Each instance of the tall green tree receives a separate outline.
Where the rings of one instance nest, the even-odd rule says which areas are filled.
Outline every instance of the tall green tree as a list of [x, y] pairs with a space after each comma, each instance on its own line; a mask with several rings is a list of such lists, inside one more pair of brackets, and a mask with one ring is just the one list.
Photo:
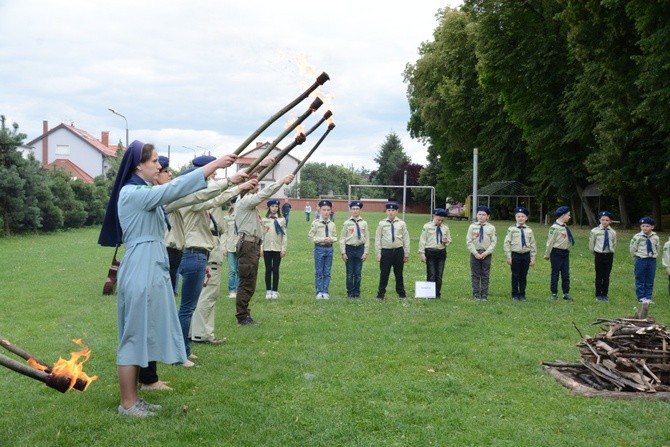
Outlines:
[[565, 89], [574, 82], [574, 68], [569, 63], [565, 26], [556, 16], [563, 10], [563, 5], [556, 0], [545, 0], [512, 2], [500, 0], [465, 0], [464, 9], [470, 12], [477, 24], [477, 41], [478, 69], [481, 83], [497, 92], [510, 121], [520, 129], [533, 165], [533, 179], [550, 206], [569, 200], [576, 209], [576, 197], [582, 200], [588, 220], [594, 226], [596, 222], [595, 213], [583, 194], [588, 174], [584, 162], [589, 153], [589, 147], [582, 141], [566, 139], [567, 125], [561, 111]]
[[[397, 133], [391, 132], [386, 137], [374, 159], [378, 166], [374, 179], [374, 183], [378, 185], [388, 185], [393, 184], [393, 177], [396, 173], [402, 164], [411, 162], [410, 158], [405, 152], [401, 141]], [[394, 193], [392, 189], [386, 192], [387, 197], [391, 197]]]
[[480, 155], [479, 176], [486, 183], [498, 180], [517, 180], [527, 183], [528, 166], [520, 131], [511, 123], [499, 102], [497, 92], [480, 85], [477, 69], [478, 61], [476, 51], [476, 28], [473, 16], [461, 11], [447, 9], [442, 12], [440, 22], [434, 33], [434, 40], [422, 43], [419, 49], [420, 59], [413, 65], [407, 64], [404, 75], [408, 88], [408, 97], [411, 114], [408, 127], [411, 136], [428, 143], [428, 165], [421, 175], [421, 185], [436, 186], [437, 201], [442, 202], [449, 196], [463, 200], [472, 190], [472, 169], [473, 149], [478, 147]]
[[[598, 183], [605, 194], [619, 198], [619, 211], [622, 223], [629, 228], [631, 220], [628, 214], [627, 195], [638, 201], [642, 198], [648, 205], [645, 215], [650, 207], [661, 226], [660, 200], [663, 180], [668, 178], [665, 170], [659, 170], [657, 165], [667, 163], [667, 149], [659, 135], [662, 131], [656, 130], [646, 117], [638, 112], [644, 98], [637, 82], [640, 77], [640, 68], [634, 59], [640, 58], [639, 35], [627, 11], [627, 0], [610, 0], [606, 2], [598, 0], [567, 0], [565, 10], [558, 16], [567, 24], [569, 53], [575, 67], [576, 81], [568, 90], [565, 103], [565, 115], [569, 124], [567, 137], [589, 142], [593, 149], [586, 158], [585, 163], [591, 180]], [[637, 188], [642, 182], [644, 189]]]

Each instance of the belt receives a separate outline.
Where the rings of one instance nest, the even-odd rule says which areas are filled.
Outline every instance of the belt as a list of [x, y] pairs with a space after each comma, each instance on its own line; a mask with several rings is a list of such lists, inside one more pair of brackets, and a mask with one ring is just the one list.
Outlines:
[[241, 241], [242, 240], [259, 244], [259, 246], [262, 242], [261, 238], [254, 236], [249, 235], [245, 233], [240, 233], [239, 237]]
[[209, 255], [209, 251], [203, 248], [195, 247], [188, 247], [183, 250], [184, 253], [199, 253], [207, 255]]
[[315, 243], [315, 247], [316, 246], [331, 247], [332, 245], [333, 244], [321, 243]]

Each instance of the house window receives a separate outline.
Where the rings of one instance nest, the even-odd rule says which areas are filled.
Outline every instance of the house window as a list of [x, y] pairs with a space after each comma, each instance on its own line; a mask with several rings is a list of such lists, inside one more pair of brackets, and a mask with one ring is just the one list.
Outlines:
[[57, 145], [55, 154], [58, 155], [62, 155], [69, 156], [70, 154], [70, 149], [69, 145]]

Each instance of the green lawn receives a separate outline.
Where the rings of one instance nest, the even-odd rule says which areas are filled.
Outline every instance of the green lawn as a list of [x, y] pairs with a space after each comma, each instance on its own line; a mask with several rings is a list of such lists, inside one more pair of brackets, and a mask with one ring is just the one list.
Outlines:
[[[71, 391], [63, 395], [33, 380], [0, 367], [0, 446], [326, 446], [670, 446], [670, 403], [647, 400], [616, 400], [573, 396], [542, 370], [541, 361], [577, 361], [579, 336], [572, 323], [587, 335], [600, 331], [590, 323], [600, 317], [623, 317], [635, 312], [632, 260], [626, 250], [633, 231], [621, 231], [608, 304], [594, 302], [592, 258], [587, 249], [588, 229], [573, 229], [577, 242], [571, 254], [573, 303], [549, 301], [549, 262], [542, 260], [529, 272], [528, 302], [513, 302], [510, 297], [510, 274], [500, 247], [509, 222], [495, 222], [500, 243], [494, 254], [489, 302], [475, 302], [470, 299], [469, 264], [464, 239], [468, 223], [448, 221], [454, 242], [449, 249], [442, 300], [396, 300], [392, 277], [386, 302], [375, 301], [379, 267], [372, 256], [364, 265], [362, 300], [346, 300], [343, 262], [335, 256], [330, 301], [314, 300], [312, 252], [303, 213], [293, 212], [288, 230], [289, 250], [281, 265], [280, 300], [266, 301], [260, 266], [258, 291], [252, 302], [252, 313], [261, 326], [237, 328], [233, 302], [223, 289], [217, 312], [217, 336], [229, 339], [225, 346], [193, 346], [202, 366], [192, 369], [159, 364], [159, 375], [176, 389], [172, 392], [142, 392], [143, 398], [163, 406], [158, 416], [141, 421], [116, 414], [119, 396], [115, 368], [116, 342], [116, 298], [100, 294], [113, 251], [96, 245], [98, 228], [47, 235], [0, 239], [0, 334], [45, 361], [53, 362], [76, 348], [69, 340], [82, 337], [94, 352], [84, 370], [100, 377], [86, 392]], [[414, 281], [425, 280], [425, 268], [416, 253], [420, 230], [428, 215], [412, 215], [407, 218], [412, 239], [412, 255], [404, 273], [408, 294], [412, 297]], [[667, 277], [659, 265], [651, 315], [662, 323], [670, 321]], [[531, 222], [543, 253], [547, 227]], [[364, 214], [373, 230], [382, 213]], [[342, 223], [343, 213], [337, 213], [336, 224]]]

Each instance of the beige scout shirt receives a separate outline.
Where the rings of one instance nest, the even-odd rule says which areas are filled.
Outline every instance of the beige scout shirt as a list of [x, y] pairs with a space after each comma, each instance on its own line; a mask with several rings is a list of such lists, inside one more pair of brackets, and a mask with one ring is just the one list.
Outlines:
[[[278, 218], [266, 217], [262, 219], [264, 230], [263, 242], [262, 247], [263, 251], [270, 251], [287, 252], [287, 247], [286, 220], [282, 217]], [[275, 220], [278, 222], [284, 234], [278, 233], [275, 224]]]
[[256, 193], [248, 193], [239, 199], [236, 203], [235, 223], [237, 224], [238, 234], [245, 234], [252, 237], [262, 239], [264, 232], [260, 215], [257, 209], [257, 206], [271, 197], [284, 186], [283, 180], [279, 180]]
[[209, 181], [206, 188], [188, 195], [168, 204], [164, 207], [167, 213], [171, 226], [171, 230], [166, 233], [165, 240], [166, 247], [183, 250], [185, 242], [183, 216], [177, 211], [181, 207], [191, 205], [212, 199], [230, 187], [234, 191], [236, 195], [239, 190], [231, 184], [227, 178], [223, 180]]
[[[640, 232], [633, 236], [629, 246], [630, 256], [644, 258], [657, 258], [660, 250], [660, 240], [657, 234], [652, 231], [649, 235], [645, 235], [644, 232]], [[652, 253], [649, 255], [646, 240], [651, 240], [652, 246]]]
[[[331, 245], [337, 241], [336, 227], [335, 223], [328, 219], [327, 221], [321, 220], [314, 220], [311, 225], [308, 235], [308, 239], [315, 244], [324, 244], [324, 239], [329, 236], [332, 240]], [[326, 228], [328, 229], [327, 234], [326, 233]]]
[[[346, 245], [355, 246], [364, 245], [364, 254], [368, 254], [370, 241], [368, 224], [364, 219], [360, 218], [354, 221], [354, 218], [350, 218], [343, 222], [343, 224], [340, 239], [340, 248], [341, 254], [346, 254]], [[356, 223], [360, 229], [360, 239], [359, 239]]]
[[466, 234], [466, 247], [471, 254], [475, 254], [482, 250], [484, 255], [487, 256], [493, 252], [497, 243], [497, 239], [495, 227], [491, 224], [487, 222], [483, 224], [483, 229], [484, 235], [482, 240], [480, 242], [480, 233], [482, 230], [482, 224], [475, 222], [470, 225]]
[[212, 199], [189, 206], [179, 208], [178, 212], [181, 213], [184, 223], [185, 248], [201, 248], [210, 251], [214, 248], [216, 242], [210, 228], [211, 221], [210, 216], [210, 211], [214, 208], [219, 208], [237, 195], [239, 191], [238, 187], [234, 187], [226, 190]]
[[[375, 251], [377, 256], [381, 256], [381, 250], [384, 249], [403, 248], [405, 258], [409, 258], [410, 254], [410, 243], [408, 230], [405, 222], [397, 218], [392, 221], [388, 219], [381, 220], [378, 225], [375, 236]], [[392, 225], [394, 230], [391, 229]]]
[[617, 240], [616, 235], [616, 231], [610, 227], [607, 228], [608, 235], [609, 247], [607, 248], [604, 247], [604, 240], [605, 230], [601, 224], [591, 230], [589, 240], [589, 250], [593, 252], [600, 253], [614, 253], [615, 251]]
[[570, 246], [570, 242], [565, 224], [556, 221], [550, 228], [549, 230], [544, 257], [548, 259], [552, 250], [552, 249], [556, 248], [560, 249], [569, 250]]
[[224, 227], [226, 228], [224, 245], [227, 252], [236, 252], [236, 248], [239, 237], [238, 233], [235, 227], [235, 213], [233, 210], [232, 214], [227, 212], [224, 217]]
[[[519, 226], [517, 223], [508, 228], [503, 245], [503, 250], [508, 260], [512, 258], [512, 253], [530, 253], [531, 261], [535, 260], [537, 252], [537, 246], [533, 231], [526, 225]], [[526, 245], [523, 246], [521, 238], [521, 230], [523, 229]]]
[[[437, 233], [438, 226], [432, 221], [427, 223], [423, 226], [422, 233], [419, 239], [419, 247], [418, 254], [425, 254], [425, 249], [442, 250], [446, 250], [446, 247], [452, 242], [449, 227], [443, 223], [439, 226], [442, 236], [442, 238], [438, 238]], [[444, 241], [446, 237], [446, 244]]]

